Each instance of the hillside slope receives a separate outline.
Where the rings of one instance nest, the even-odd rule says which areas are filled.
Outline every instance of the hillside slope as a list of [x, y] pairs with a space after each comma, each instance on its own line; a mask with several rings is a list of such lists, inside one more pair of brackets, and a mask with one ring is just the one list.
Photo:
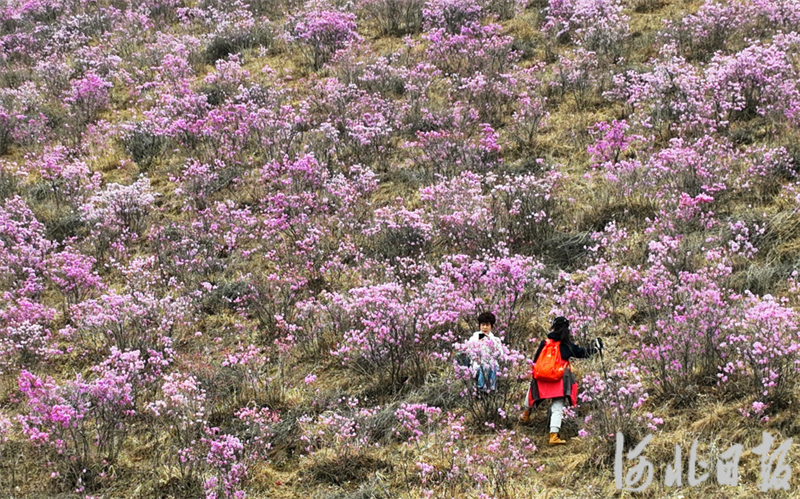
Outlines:
[[[796, 176], [800, 152], [800, 3], [791, 0], [677, 1], [633, 0], [313, 0], [234, 0], [40, 0], [0, 4], [0, 438], [0, 497], [214, 498], [309, 497], [324, 499], [451, 497], [794, 497], [796, 447], [800, 345], [800, 188]], [[530, 358], [556, 315], [568, 316], [578, 345], [603, 337], [604, 355], [573, 362], [581, 393], [562, 426], [563, 447], [547, 447], [547, 406], [538, 407], [528, 425], [518, 422], [530, 376]], [[504, 347], [488, 354], [498, 368], [497, 388], [481, 393], [455, 359], [486, 310], [495, 312]], [[668, 487], [677, 447], [682, 479]], [[653, 471], [632, 452], [650, 434], [642, 455]], [[617, 437], [626, 440], [617, 468]]]

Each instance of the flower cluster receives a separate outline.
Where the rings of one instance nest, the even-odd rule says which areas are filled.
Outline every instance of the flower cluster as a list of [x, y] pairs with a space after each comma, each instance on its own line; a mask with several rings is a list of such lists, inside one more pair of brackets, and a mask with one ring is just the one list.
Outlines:
[[356, 30], [355, 16], [353, 14], [331, 10], [308, 10], [303, 17], [294, 20], [290, 38], [294, 42], [302, 45], [309, 60], [315, 69], [319, 69], [324, 64], [339, 50], [343, 48], [350, 42], [357, 42], [361, 39]]

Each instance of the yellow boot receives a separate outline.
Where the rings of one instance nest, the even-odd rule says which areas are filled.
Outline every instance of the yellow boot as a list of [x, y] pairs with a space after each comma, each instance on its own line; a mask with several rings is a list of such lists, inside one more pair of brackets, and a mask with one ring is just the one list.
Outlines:
[[558, 433], [550, 433], [549, 436], [549, 445], [551, 446], [562, 445], [566, 444], [566, 441], [561, 439], [558, 437]]

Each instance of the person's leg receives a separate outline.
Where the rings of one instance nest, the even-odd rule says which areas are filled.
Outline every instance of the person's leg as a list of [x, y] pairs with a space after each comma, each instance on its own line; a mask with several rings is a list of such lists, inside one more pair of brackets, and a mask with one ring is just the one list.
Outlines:
[[494, 391], [497, 389], [497, 372], [495, 368], [491, 368], [489, 375], [489, 385], [491, 390]]
[[532, 380], [528, 387], [525, 397], [524, 410], [522, 414], [519, 419], [521, 423], [528, 423], [530, 420], [531, 413], [534, 403], [532, 391], [532, 385], [536, 381]]
[[476, 378], [477, 389], [483, 389], [485, 385], [484, 375], [483, 373], [483, 369], [484, 368], [480, 367], [477, 369]]
[[562, 412], [565, 405], [565, 398], [558, 398], [553, 400], [551, 408], [549, 443], [551, 445], [562, 445], [566, 443], [566, 441], [559, 438], [558, 433], [560, 429], [562, 420]]
[[559, 433], [562, 421], [562, 413], [565, 406], [564, 399], [562, 398], [553, 399], [551, 411], [550, 432], [553, 433]]

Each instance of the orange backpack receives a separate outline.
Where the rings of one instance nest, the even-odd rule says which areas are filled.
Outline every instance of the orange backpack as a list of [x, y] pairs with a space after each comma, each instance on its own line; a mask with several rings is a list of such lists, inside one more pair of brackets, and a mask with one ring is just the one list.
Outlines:
[[560, 352], [560, 342], [552, 340], [548, 338], [533, 368], [533, 378], [540, 381], [561, 381], [569, 362], [562, 360]]

